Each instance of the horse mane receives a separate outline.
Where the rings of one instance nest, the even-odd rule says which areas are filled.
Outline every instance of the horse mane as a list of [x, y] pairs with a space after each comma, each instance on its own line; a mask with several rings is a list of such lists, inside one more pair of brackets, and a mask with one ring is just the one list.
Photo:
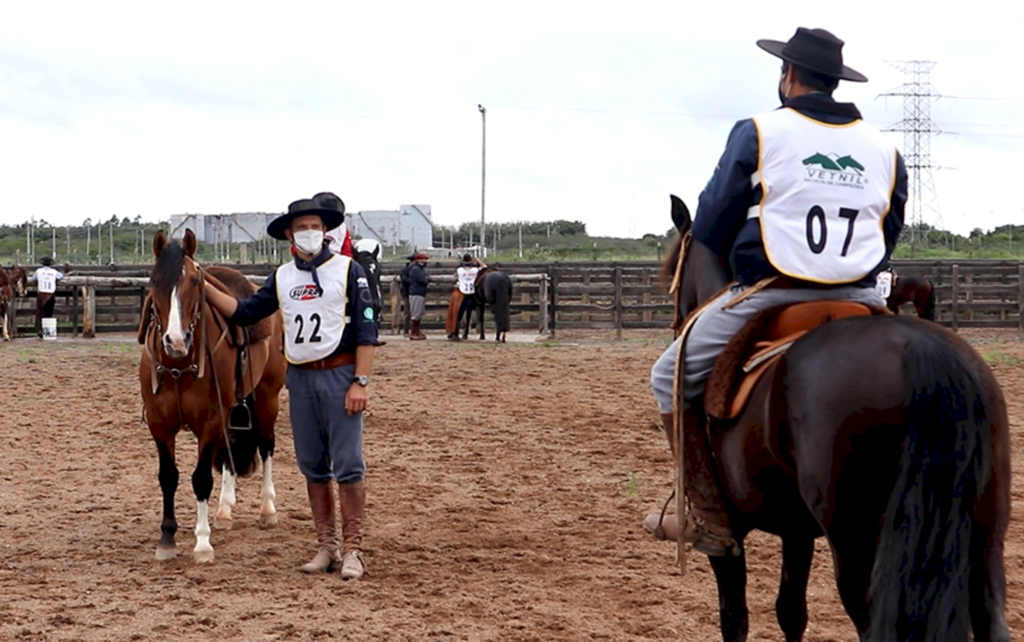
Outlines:
[[683, 241], [684, 235], [677, 233], [667, 253], [661, 268], [659, 280], [662, 286], [668, 289], [674, 279], [681, 252], [683, 248]]
[[171, 288], [179, 281], [184, 263], [185, 253], [181, 244], [176, 241], [171, 241], [161, 251], [155, 262], [150, 275], [150, 283], [153, 288], [163, 291]]

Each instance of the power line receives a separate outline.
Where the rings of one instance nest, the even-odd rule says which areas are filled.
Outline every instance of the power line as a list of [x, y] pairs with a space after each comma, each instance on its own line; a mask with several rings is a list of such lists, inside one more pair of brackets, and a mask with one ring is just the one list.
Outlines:
[[916, 246], [917, 234], [923, 231], [923, 212], [926, 207], [932, 212], [930, 227], [941, 230], [942, 224], [932, 173], [934, 166], [930, 153], [931, 136], [942, 132], [929, 116], [932, 101], [941, 96], [930, 83], [930, 72], [936, 66], [935, 62], [915, 60], [911, 61], [887, 61], [904, 74], [904, 84], [880, 96], [898, 96], [903, 99], [904, 119], [882, 131], [904, 133], [903, 155], [910, 181], [908, 198], [911, 226], [911, 256]]

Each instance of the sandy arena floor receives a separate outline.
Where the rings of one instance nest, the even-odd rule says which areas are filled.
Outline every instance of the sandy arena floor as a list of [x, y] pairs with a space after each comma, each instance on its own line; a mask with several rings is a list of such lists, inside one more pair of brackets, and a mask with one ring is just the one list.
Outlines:
[[[310, 577], [295, 570], [314, 553], [312, 522], [303, 484], [294, 462], [286, 400], [279, 422], [275, 471], [280, 525], [263, 531], [257, 525], [259, 477], [241, 480], [233, 531], [214, 531], [215, 563], [201, 566], [191, 560], [195, 511], [189, 479], [195, 459], [194, 437], [180, 436], [178, 450], [182, 479], [177, 498], [179, 559], [155, 562], [161, 507], [155, 448], [141, 420], [137, 368], [139, 348], [130, 336], [48, 342], [28, 338], [0, 345], [0, 640], [502, 640], [718, 640], [717, 594], [707, 558], [691, 555], [691, 573], [682, 579], [674, 566], [673, 545], [653, 541], [639, 525], [645, 513], [658, 508], [670, 490], [670, 461], [648, 385], [648, 368], [668, 342], [668, 333], [630, 333], [618, 344], [609, 333], [575, 334], [547, 342], [484, 343], [416, 342], [393, 338], [378, 353], [366, 426], [368, 471], [368, 574], [363, 582], [342, 582], [337, 574]], [[994, 365], [1011, 407], [1015, 475], [1024, 467], [1024, 348], [1014, 333], [970, 335]], [[779, 541], [757, 533], [747, 540], [752, 641], [782, 639], [774, 617]], [[857, 638], [835, 594], [827, 546], [820, 539], [809, 591], [811, 618], [806, 640], [852, 642]], [[1024, 534], [1021, 529], [1021, 483], [1016, 483], [1014, 521], [1008, 538], [1009, 622], [1018, 636], [1024, 633]]]

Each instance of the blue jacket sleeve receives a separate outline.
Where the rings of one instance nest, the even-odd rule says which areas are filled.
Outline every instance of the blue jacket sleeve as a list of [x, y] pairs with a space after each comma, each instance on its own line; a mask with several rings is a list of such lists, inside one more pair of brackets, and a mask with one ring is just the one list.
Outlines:
[[272, 314], [279, 309], [279, 303], [276, 291], [276, 271], [270, 274], [264, 283], [255, 293], [244, 299], [239, 300], [237, 309], [230, 320], [236, 324], [244, 326], [251, 325]]
[[347, 297], [349, 302], [353, 348], [360, 345], [378, 345], [378, 332], [377, 327], [378, 321], [375, 317], [372, 294], [366, 274], [362, 266], [353, 260], [350, 264], [347, 292]]
[[903, 157], [897, 152], [896, 178], [890, 200], [890, 210], [883, 223], [883, 232], [887, 248], [885, 262], [887, 263], [894, 250], [905, 222], [905, 208], [908, 197], [908, 174]]
[[731, 132], [724, 152], [712, 177], [701, 194], [693, 225], [693, 237], [709, 248], [722, 260], [726, 260], [737, 236], [746, 221], [749, 207], [756, 204], [751, 178], [756, 171], [758, 160], [758, 136], [753, 120], [747, 119], [736, 123]]

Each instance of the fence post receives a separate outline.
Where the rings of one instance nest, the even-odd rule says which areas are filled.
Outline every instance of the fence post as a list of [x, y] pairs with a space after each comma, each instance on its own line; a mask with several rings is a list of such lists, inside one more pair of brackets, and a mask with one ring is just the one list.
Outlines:
[[1024, 264], [1020, 264], [1018, 267], [1018, 342], [1024, 338]]
[[96, 294], [94, 286], [82, 286], [83, 312], [83, 317], [82, 334], [83, 338], [94, 338], [95, 334]]
[[544, 335], [547, 335], [549, 330], [548, 323], [548, 303], [549, 290], [548, 286], [549, 274], [543, 274], [540, 283], [540, 287], [538, 300], [539, 312], [538, 316], [539, 326], [539, 332]]
[[552, 265], [550, 269], [551, 271], [550, 277], [551, 281], [550, 286], [550, 310], [549, 315], [550, 335], [554, 338], [557, 328], [557, 298], [558, 276], [558, 269], [557, 265]]
[[400, 333], [399, 325], [400, 321], [399, 316], [401, 307], [400, 302], [399, 279], [391, 279], [389, 286], [389, 290], [391, 325], [391, 334], [396, 335]]
[[951, 322], [953, 331], [958, 333], [959, 319], [959, 302], [960, 282], [959, 265], [955, 263], [952, 267], [951, 280], [951, 312], [952, 318]]
[[72, 288], [71, 326], [72, 326], [71, 336], [74, 337], [78, 335], [78, 318], [79, 296], [79, 288]]
[[622, 265], [616, 264], [614, 273], [615, 301], [615, 311], [616, 341], [622, 341], [623, 312], [622, 289]]

